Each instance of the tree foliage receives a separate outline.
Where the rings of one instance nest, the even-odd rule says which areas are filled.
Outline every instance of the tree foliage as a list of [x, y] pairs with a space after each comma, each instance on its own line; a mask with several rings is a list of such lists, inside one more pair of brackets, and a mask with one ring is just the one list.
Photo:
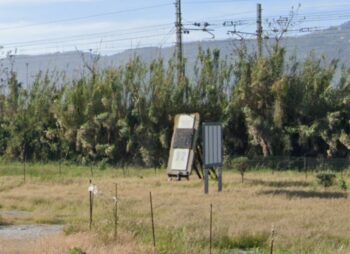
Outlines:
[[312, 53], [304, 62], [298, 62], [295, 58], [287, 59], [285, 50], [275, 45], [267, 56], [261, 57], [247, 53], [245, 47], [237, 51], [238, 60], [234, 62], [227, 58], [221, 58], [219, 50], [199, 50], [193, 79], [186, 78], [176, 84], [176, 66], [172, 60], [166, 63], [160, 58], [147, 65], [137, 57], [131, 58], [129, 62], [117, 68], [111, 68], [101, 71], [94, 70], [94, 74], [68, 83], [60, 88], [48, 74], [39, 74], [30, 88], [24, 88], [17, 80], [16, 73], [10, 72], [0, 98], [0, 154], [13, 159], [44, 160], [58, 160], [67, 159], [85, 163], [103, 161], [115, 164], [134, 164], [152, 167], [160, 167], [166, 164], [172, 131], [174, 116], [178, 113], [199, 112], [203, 121], [220, 121], [224, 123], [225, 139], [225, 153], [229, 156], [236, 155], [253, 156], [257, 155], [270, 156], [275, 155], [349, 157], [350, 142], [350, 70], [339, 66], [337, 61], [328, 62], [323, 58], [317, 58]]

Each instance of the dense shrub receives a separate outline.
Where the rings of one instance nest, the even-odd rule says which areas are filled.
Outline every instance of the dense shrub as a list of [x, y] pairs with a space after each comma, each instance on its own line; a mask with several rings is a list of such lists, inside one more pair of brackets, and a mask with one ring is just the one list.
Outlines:
[[336, 176], [334, 173], [327, 172], [323, 172], [318, 174], [317, 175], [318, 183], [324, 187], [327, 188], [334, 185]]

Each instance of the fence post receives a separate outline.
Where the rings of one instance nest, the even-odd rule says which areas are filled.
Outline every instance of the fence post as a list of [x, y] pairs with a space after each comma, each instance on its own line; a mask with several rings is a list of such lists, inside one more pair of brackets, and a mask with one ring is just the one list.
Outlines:
[[90, 181], [89, 190], [89, 229], [91, 230], [93, 218], [93, 192], [92, 181], [90, 178], [89, 183]]
[[270, 253], [271, 254], [273, 254], [274, 245], [274, 241], [275, 233], [274, 226], [272, 226], [271, 237]]
[[115, 218], [114, 218], [115, 220], [114, 235], [115, 240], [117, 241], [117, 235], [118, 219], [118, 187], [116, 182], [115, 187], [115, 214], [114, 212]]
[[152, 194], [150, 191], [150, 200], [151, 216], [152, 231], [153, 243], [154, 253], [156, 253], [156, 245], [155, 232], [154, 221], [153, 206], [152, 198]]
[[212, 204], [210, 204], [210, 232], [209, 236], [210, 240], [209, 238], [210, 242], [210, 246], [209, 253], [211, 254], [212, 252]]

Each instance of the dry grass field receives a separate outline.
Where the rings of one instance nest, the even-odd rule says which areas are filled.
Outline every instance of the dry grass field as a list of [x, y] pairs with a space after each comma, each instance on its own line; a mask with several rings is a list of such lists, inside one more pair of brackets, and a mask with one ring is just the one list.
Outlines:
[[[209, 218], [210, 204], [213, 204], [213, 253], [269, 253], [271, 229], [273, 225], [276, 232], [274, 253], [350, 253], [350, 201], [346, 192], [337, 185], [326, 189], [317, 184], [315, 175], [311, 174], [306, 178], [304, 174], [290, 171], [273, 173], [269, 170], [247, 173], [245, 183], [242, 184], [238, 172], [224, 170], [224, 191], [217, 194], [215, 181], [211, 181], [210, 194], [204, 195], [201, 181], [193, 175], [190, 181], [168, 182], [165, 171], [158, 171], [156, 175], [153, 170], [133, 169], [126, 174], [116, 169], [95, 170], [93, 180], [99, 191], [94, 200], [94, 218], [91, 232], [89, 228], [89, 208], [88, 189], [90, 174], [90, 168], [70, 166], [64, 166], [61, 177], [57, 171], [57, 165], [29, 165], [26, 183], [23, 183], [20, 164], [1, 164], [0, 169], [0, 209], [3, 213], [0, 219], [2, 225], [49, 224], [53, 225], [60, 224], [65, 226], [63, 232], [42, 237], [15, 239], [0, 237], [0, 253], [86, 253], [90, 254], [107, 253], [153, 253], [149, 197], [150, 190], [153, 198], [157, 253], [209, 253]], [[118, 183], [118, 213], [119, 217], [118, 238], [114, 240], [114, 215], [113, 217], [115, 183]], [[29, 216], [17, 216], [4, 213], [4, 211], [26, 211]], [[349, 183], [350, 175], [346, 173], [342, 176]]]

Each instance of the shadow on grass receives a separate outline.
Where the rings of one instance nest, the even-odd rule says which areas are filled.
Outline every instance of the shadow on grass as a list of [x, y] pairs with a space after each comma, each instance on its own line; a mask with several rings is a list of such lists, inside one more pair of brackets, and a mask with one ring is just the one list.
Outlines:
[[[226, 235], [224, 235], [217, 237], [213, 240], [213, 247], [221, 250], [221, 251], [225, 250], [240, 251], [236, 253], [259, 253], [257, 252], [250, 252], [250, 250], [252, 251], [257, 248], [264, 248], [267, 246], [269, 237], [269, 233], [264, 232], [264, 233], [253, 234], [245, 233], [242, 234], [234, 238]], [[208, 243], [207, 239], [205, 242]]]
[[255, 185], [259, 185], [271, 187], [276, 187], [280, 188], [287, 187], [309, 187], [311, 184], [307, 182], [303, 181], [267, 181], [254, 179], [248, 180], [249, 179], [245, 180], [250, 184]]
[[270, 190], [259, 192], [260, 195], [283, 195], [288, 197], [289, 198], [310, 198], [331, 199], [341, 199], [341, 198], [345, 199], [349, 196], [348, 195], [347, 193], [337, 192], [330, 192], [326, 191], [322, 192], [318, 191], [310, 191], [294, 190], [290, 190], [279, 189], [275, 190]]
[[3, 226], [9, 226], [13, 224], [9, 222], [4, 220], [2, 216], [0, 214], [0, 227]]

